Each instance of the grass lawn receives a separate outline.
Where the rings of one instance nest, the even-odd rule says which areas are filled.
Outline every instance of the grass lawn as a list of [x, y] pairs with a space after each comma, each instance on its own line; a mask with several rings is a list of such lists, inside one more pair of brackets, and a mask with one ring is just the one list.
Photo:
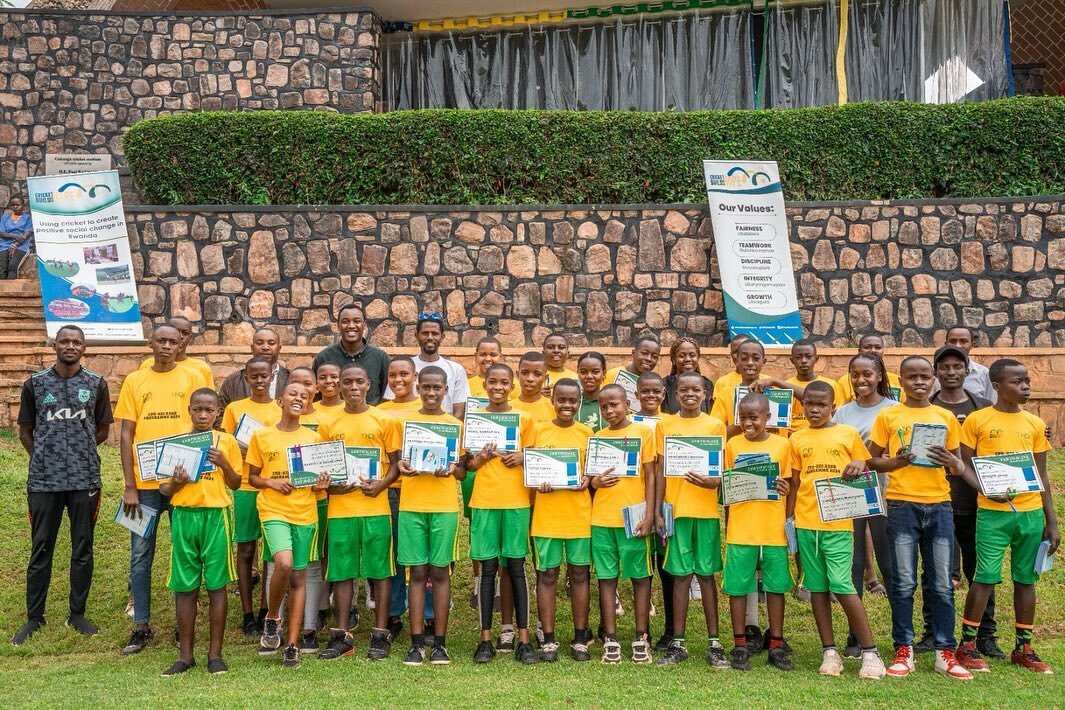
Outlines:
[[[357, 655], [326, 664], [308, 657], [297, 671], [282, 671], [279, 656], [260, 658], [239, 630], [240, 604], [232, 595], [224, 654], [232, 671], [216, 678], [206, 675], [206, 633], [201, 620], [196, 669], [179, 678], [163, 679], [159, 674], [177, 657], [173, 643], [173, 599], [164, 586], [169, 554], [168, 523], [162, 523], [153, 587], [155, 641], [144, 653], [125, 659], [118, 655], [130, 632], [130, 621], [124, 614], [129, 545], [128, 533], [112, 521], [121, 495], [117, 449], [104, 446], [105, 484], [96, 541], [96, 567], [88, 614], [102, 629], [96, 638], [84, 639], [65, 627], [69, 541], [65, 523], [57, 551], [46, 629], [19, 649], [6, 642], [24, 622], [24, 573], [30, 547], [25, 498], [25, 456], [10, 433], [0, 436], [0, 536], [8, 541], [0, 547], [0, 631], [0, 685], [6, 706], [84, 707], [145, 704], [186, 707], [281, 704], [290, 706], [389, 705], [481, 706], [570, 704], [623, 707], [669, 705], [777, 706], [794, 703], [838, 707], [853, 705], [899, 707], [950, 700], [955, 706], [1056, 706], [1065, 690], [1065, 574], [1055, 568], [1041, 580], [1036, 632], [1037, 651], [1063, 675], [1039, 676], [992, 661], [993, 672], [965, 684], [934, 674], [931, 656], [920, 656], [917, 674], [907, 679], [858, 682], [856, 661], [847, 661], [843, 679], [819, 677], [820, 648], [809, 607], [788, 598], [785, 632], [795, 650], [796, 672], [786, 675], [765, 665], [765, 654], [756, 657], [753, 672], [714, 672], [705, 664], [701, 614], [693, 604], [688, 625], [690, 660], [676, 668], [637, 667], [626, 661], [619, 667], [574, 663], [567, 657], [557, 663], [523, 667], [504, 654], [485, 667], [472, 664], [477, 622], [467, 603], [471, 582], [469, 561], [459, 562], [455, 583], [455, 603], [448, 643], [454, 663], [449, 667], [408, 668], [400, 663], [410, 641], [406, 629], [395, 643], [390, 659], [374, 663], [364, 658], [368, 640], [367, 613], [356, 633]], [[889, 608], [885, 598], [871, 597], [868, 610], [882, 655], [891, 653]], [[1000, 643], [1012, 648], [1011, 586], [1000, 587]], [[1065, 501], [1065, 454], [1051, 456], [1058, 501]], [[626, 608], [619, 630], [625, 653], [633, 632], [631, 598], [623, 596]], [[568, 603], [563, 596], [559, 610], [559, 641], [570, 642]], [[836, 608], [837, 639], [843, 641], [844, 618]], [[654, 634], [662, 631], [661, 615], [651, 621]], [[722, 610], [722, 629], [728, 628], [728, 613]], [[660, 590], [655, 586], [656, 604], [661, 611]], [[593, 596], [593, 629], [598, 617]], [[964, 590], [955, 598], [962, 605]], [[593, 646], [595, 659], [602, 647]]]

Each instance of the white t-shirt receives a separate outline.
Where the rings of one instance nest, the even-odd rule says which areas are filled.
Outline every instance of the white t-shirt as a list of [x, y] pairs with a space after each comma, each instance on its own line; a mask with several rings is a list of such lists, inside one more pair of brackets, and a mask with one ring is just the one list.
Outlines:
[[[447, 375], [448, 391], [440, 407], [446, 412], [453, 413], [455, 403], [465, 404], [470, 395], [467, 373], [463, 367], [455, 362], [441, 356], [433, 361], [424, 360], [420, 355], [412, 358], [415, 364], [416, 373], [428, 366], [435, 365], [444, 370]], [[384, 399], [393, 399], [395, 395], [390, 388], [386, 388]]]

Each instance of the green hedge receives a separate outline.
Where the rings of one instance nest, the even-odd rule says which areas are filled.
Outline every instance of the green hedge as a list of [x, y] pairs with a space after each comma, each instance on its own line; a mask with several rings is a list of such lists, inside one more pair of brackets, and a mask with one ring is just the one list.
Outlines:
[[788, 200], [820, 200], [1033, 195], [1065, 193], [1065, 98], [1020, 98], [990, 102], [935, 106], [909, 103], [869, 103], [811, 109], [674, 113], [426, 110], [370, 115], [343, 115], [309, 111], [188, 113], [140, 121], [125, 134], [124, 147], [132, 175], [146, 202], [160, 204], [550, 204], [703, 202], [702, 159], [773, 159], [779, 162]]

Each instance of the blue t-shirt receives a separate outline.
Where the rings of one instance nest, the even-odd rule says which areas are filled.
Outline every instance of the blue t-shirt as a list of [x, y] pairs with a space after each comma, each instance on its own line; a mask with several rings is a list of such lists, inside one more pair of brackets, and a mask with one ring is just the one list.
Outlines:
[[[20, 236], [32, 230], [32, 218], [28, 212], [23, 212], [17, 221], [9, 211], [5, 211], [0, 218], [0, 232], [6, 235], [16, 235]], [[14, 240], [4, 237], [0, 237], [0, 249], [5, 249], [10, 247], [14, 244]], [[32, 243], [32, 238], [24, 241], [18, 248], [22, 251], [28, 251]]]

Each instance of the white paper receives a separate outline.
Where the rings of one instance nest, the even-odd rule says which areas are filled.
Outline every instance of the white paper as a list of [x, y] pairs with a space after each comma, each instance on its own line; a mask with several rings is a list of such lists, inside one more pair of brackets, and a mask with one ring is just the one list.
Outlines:
[[254, 432], [266, 426], [246, 413], [241, 418], [234, 433], [234, 437], [240, 446], [246, 448], [249, 446], [252, 435]]
[[312, 472], [320, 475], [324, 473], [332, 477], [335, 473], [347, 471], [346, 453], [343, 441], [336, 440], [311, 444], [300, 445], [300, 454], [302, 462], [301, 470], [305, 472]]
[[865, 490], [844, 485], [838, 480], [831, 484], [831, 479], [814, 481], [820, 519], [825, 523], [871, 517], [886, 514], [882, 493], [878, 486], [867, 490], [875, 491], [875, 501], [870, 501]]
[[136, 513], [132, 515], [127, 514], [124, 505], [120, 503], [118, 513], [114, 521], [139, 536], [144, 537], [146, 532], [150, 530], [158, 513], [157, 509], [144, 505], [140, 505], [141, 517], [137, 518]]
[[779, 500], [779, 495], [774, 487], [771, 492], [769, 484], [771, 477], [734, 471], [723, 477], [722, 488], [723, 496], [726, 506], [749, 501]]
[[945, 447], [948, 427], [940, 425], [929, 425], [917, 423], [913, 425], [910, 439], [909, 452], [915, 454], [914, 465], [929, 467], [939, 467], [932, 461], [928, 458], [929, 449], [934, 446]]
[[173, 443], [164, 443], [160, 448], [155, 471], [156, 477], [172, 477], [179, 466], [183, 468], [193, 482], [199, 480], [200, 467], [203, 460], [203, 450]]

